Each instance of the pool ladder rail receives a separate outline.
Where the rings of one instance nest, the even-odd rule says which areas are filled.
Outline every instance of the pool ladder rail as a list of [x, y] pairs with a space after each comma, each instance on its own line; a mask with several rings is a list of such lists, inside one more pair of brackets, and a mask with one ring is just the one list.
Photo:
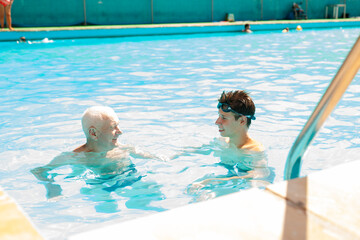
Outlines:
[[302, 163], [302, 158], [308, 146], [327, 118], [331, 113], [354, 78], [360, 67], [360, 35], [346, 58], [324, 94], [302, 130], [295, 141], [288, 155], [285, 166], [284, 175], [284, 180], [287, 180], [299, 177]]

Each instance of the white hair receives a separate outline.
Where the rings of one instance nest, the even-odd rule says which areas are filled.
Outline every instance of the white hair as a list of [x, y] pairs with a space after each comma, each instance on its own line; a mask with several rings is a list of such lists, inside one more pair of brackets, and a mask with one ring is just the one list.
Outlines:
[[112, 108], [104, 106], [94, 106], [85, 110], [82, 117], [82, 127], [85, 134], [88, 139], [89, 131], [90, 127], [94, 127], [98, 129], [101, 129], [103, 125], [103, 120], [110, 118], [116, 119], [118, 118], [116, 114]]

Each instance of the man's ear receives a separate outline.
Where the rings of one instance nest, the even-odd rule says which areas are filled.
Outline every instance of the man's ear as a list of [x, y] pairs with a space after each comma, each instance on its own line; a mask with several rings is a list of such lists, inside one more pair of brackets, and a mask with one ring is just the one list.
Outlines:
[[94, 139], [92, 140], [97, 140], [98, 139], [98, 135], [97, 131], [95, 127], [90, 127], [89, 130], [89, 134], [90, 138]]

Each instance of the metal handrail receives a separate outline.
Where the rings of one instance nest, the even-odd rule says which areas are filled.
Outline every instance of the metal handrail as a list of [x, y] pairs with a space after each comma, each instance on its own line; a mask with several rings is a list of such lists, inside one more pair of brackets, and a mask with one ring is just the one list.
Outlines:
[[296, 178], [300, 176], [300, 172], [302, 161], [302, 157], [310, 143], [320, 128], [337, 104], [357, 73], [360, 67], [360, 37], [359, 37], [338, 71], [311, 116], [295, 141], [290, 151], [285, 165], [284, 178], [286, 180]]

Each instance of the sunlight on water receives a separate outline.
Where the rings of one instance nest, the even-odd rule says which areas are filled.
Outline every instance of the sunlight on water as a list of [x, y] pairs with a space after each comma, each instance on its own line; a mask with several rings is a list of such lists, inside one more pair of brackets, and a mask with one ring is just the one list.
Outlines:
[[[263, 187], [263, 181], [253, 182], [241, 179], [214, 182], [202, 187], [193, 183], [218, 176], [230, 176], [243, 174], [226, 154], [246, 159], [245, 155], [231, 152], [217, 140], [219, 133], [214, 123], [217, 117], [217, 99], [223, 90], [245, 89], [249, 91], [255, 102], [257, 120], [252, 123], [250, 135], [263, 143], [266, 149], [265, 156], [276, 182], [282, 180], [285, 161], [292, 144], [357, 38], [360, 32], [357, 28], [280, 33], [262, 32], [249, 35], [235, 33], [223, 34], [95, 39], [57, 40], [52, 43], [31, 45], [11, 43], [1, 43], [0, 54], [0, 86], [2, 93], [0, 100], [0, 150], [1, 154], [0, 185], [19, 202], [45, 236], [50, 239], [62, 239], [72, 233], [100, 224], [131, 219], [253, 187]], [[129, 157], [130, 165], [112, 174], [105, 174], [85, 164], [70, 164], [51, 171], [54, 182], [38, 181], [29, 170], [45, 165], [57, 157], [74, 158], [71, 151], [85, 141], [81, 128], [80, 118], [86, 108], [94, 105], [108, 105], [115, 109], [119, 117], [123, 134], [120, 138], [120, 143], [133, 145], [139, 150], [153, 154], [155, 158]], [[341, 101], [314, 140], [305, 157], [301, 174], [305, 175], [349, 161], [357, 160], [360, 152], [360, 97], [360, 80], [358, 74]]]

